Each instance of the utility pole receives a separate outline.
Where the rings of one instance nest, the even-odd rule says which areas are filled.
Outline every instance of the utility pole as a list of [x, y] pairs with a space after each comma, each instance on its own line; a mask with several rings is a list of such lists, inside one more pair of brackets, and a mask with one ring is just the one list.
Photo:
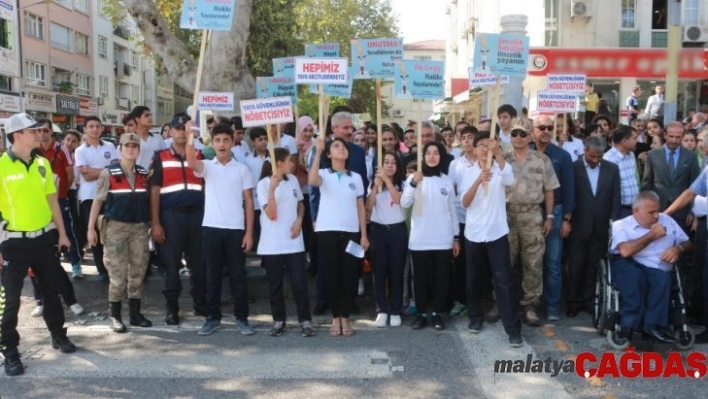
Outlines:
[[667, 20], [668, 24], [667, 58], [666, 81], [664, 112], [664, 126], [676, 120], [677, 114], [678, 81], [679, 77], [679, 54], [681, 47], [681, 0], [668, 0], [667, 9], [668, 16]]

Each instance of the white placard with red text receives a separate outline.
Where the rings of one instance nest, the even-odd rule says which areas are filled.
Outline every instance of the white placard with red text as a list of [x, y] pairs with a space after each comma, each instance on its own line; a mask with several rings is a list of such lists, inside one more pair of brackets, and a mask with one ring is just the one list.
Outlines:
[[294, 117], [292, 109], [292, 101], [291, 97], [273, 97], [269, 98], [250, 100], [245, 100], [240, 102], [240, 106], [243, 123], [243, 126], [247, 128], [257, 126], [263, 126], [271, 124], [276, 124], [294, 122]]
[[576, 95], [572, 93], [543, 91], [537, 92], [537, 102], [536, 111], [543, 112], [550, 112], [571, 113], [575, 112], [577, 99]]
[[346, 84], [348, 80], [348, 75], [349, 67], [347, 58], [319, 58], [299, 57], [295, 59], [295, 84]]
[[587, 76], [583, 74], [549, 74], [547, 77], [547, 91], [552, 92], [558, 92], [573, 93], [578, 95], [582, 95], [585, 93]]
[[221, 111], [234, 111], [234, 92], [199, 92], [198, 101], [198, 109], [202, 110]]

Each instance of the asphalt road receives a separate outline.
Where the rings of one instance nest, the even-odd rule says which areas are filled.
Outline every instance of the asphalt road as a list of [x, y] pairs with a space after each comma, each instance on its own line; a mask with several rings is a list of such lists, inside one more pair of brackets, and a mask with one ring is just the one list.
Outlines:
[[[294, 318], [288, 317], [288, 329], [283, 336], [275, 338], [264, 335], [270, 325], [269, 304], [260, 271], [249, 267], [251, 274], [251, 322], [257, 330], [254, 336], [243, 336], [235, 329], [232, 317], [225, 316], [223, 328], [209, 337], [199, 337], [196, 332], [204, 320], [189, 314], [190, 307], [186, 298], [182, 305], [183, 324], [178, 327], [165, 326], [160, 278], [152, 276], [145, 291], [144, 314], [153, 321], [154, 327], [145, 329], [129, 328], [128, 334], [116, 334], [107, 329], [105, 287], [88, 278], [75, 284], [79, 300], [86, 308], [86, 314], [77, 317], [66, 311], [70, 337], [79, 348], [76, 353], [66, 355], [52, 349], [42, 319], [29, 316], [35, 302], [29, 297], [23, 297], [20, 324], [22, 361], [27, 368], [24, 376], [10, 378], [0, 372], [0, 396], [4, 398], [164, 397], [297, 398], [301, 397], [472, 398], [644, 398], [705, 397], [708, 390], [705, 377], [698, 379], [584, 379], [571, 372], [552, 377], [548, 374], [502, 374], [493, 372], [495, 360], [552, 359], [558, 361], [573, 359], [581, 352], [591, 351], [599, 356], [610, 349], [603, 338], [590, 329], [590, 317], [586, 314], [537, 328], [523, 327], [524, 347], [511, 349], [500, 324], [487, 325], [480, 335], [472, 335], [466, 331], [466, 320], [447, 318], [448, 328], [440, 333], [430, 328], [415, 332], [407, 326], [413, 319], [405, 318], [403, 327], [379, 329], [373, 325], [373, 300], [369, 292], [357, 301], [364, 314], [354, 317], [355, 336], [334, 338], [328, 335], [329, 316], [313, 316], [319, 333], [313, 338], [302, 338]], [[665, 355], [671, 348], [645, 343], [638, 350], [657, 351]], [[296, 314], [290, 297], [288, 315]], [[705, 352], [708, 346], [702, 344], [694, 349]], [[226, 298], [223, 313], [230, 314]]]

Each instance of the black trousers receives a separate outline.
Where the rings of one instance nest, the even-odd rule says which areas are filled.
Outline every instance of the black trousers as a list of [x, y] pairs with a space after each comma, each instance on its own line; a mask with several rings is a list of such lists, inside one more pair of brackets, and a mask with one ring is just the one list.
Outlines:
[[517, 310], [517, 303], [514, 293], [514, 284], [513, 271], [511, 263], [509, 242], [508, 235], [504, 236], [494, 241], [479, 244], [465, 239], [467, 275], [468, 318], [472, 321], [480, 321], [484, 319], [484, 287], [490, 268], [496, 295], [496, 299], [504, 328], [507, 334], [521, 331], [521, 325]]
[[[466, 252], [465, 245], [460, 245], [460, 252], [457, 257], [453, 259], [453, 268], [452, 277], [454, 282], [453, 293], [454, 291], [453, 297], [454, 301], [458, 301], [462, 304], [465, 304], [467, 300], [466, 287], [466, 268], [466, 258], [465, 254]], [[460, 235], [463, 235], [465, 230], [465, 224], [460, 223]]]
[[57, 249], [58, 234], [55, 229], [35, 238], [9, 238], [0, 245], [0, 249], [4, 262], [0, 275], [0, 293], [4, 293], [4, 302], [0, 300], [0, 347], [5, 357], [18, 353], [17, 349], [20, 339], [17, 329], [20, 300], [24, 279], [27, 275], [28, 268], [32, 267], [38, 280], [40, 289], [44, 298], [44, 305], [43, 318], [51, 334], [62, 334], [65, 320], [64, 313], [57, 292], [58, 271], [60, 267], [59, 260], [56, 255]]
[[323, 259], [326, 270], [327, 291], [333, 318], [349, 318], [354, 304], [361, 260], [349, 254], [345, 250], [350, 240], [360, 244], [360, 233], [356, 233], [337, 231], [317, 232], [319, 249], [322, 253]]
[[[428, 305], [432, 305], [432, 311], [439, 314], [444, 312], [446, 301], [448, 295], [451, 263], [452, 261], [452, 249], [440, 250], [411, 251], [413, 265], [414, 285], [416, 306], [419, 314], [427, 313]], [[429, 297], [432, 290], [432, 298]]]
[[87, 231], [86, 224], [83, 220], [80, 214], [78, 197], [77, 196], [77, 190], [73, 189], [68, 191], [68, 195], [70, 211], [72, 218], [74, 222], [74, 233], [76, 238], [77, 244], [77, 248], [81, 257], [83, 257], [84, 252], [83, 250], [86, 244], [86, 235]]
[[[100, 240], [100, 234], [96, 228], [97, 244], [91, 247], [92, 252], [94, 260], [97, 270], [99, 274], [108, 274], [107, 270], [105, 266], [103, 257], [104, 255], [104, 249], [103, 245]], [[90, 212], [93, 202], [93, 200], [85, 200], [80, 203], [80, 210], [82, 219], [84, 223], [83, 227], [84, 231], [88, 231], [88, 227]]]
[[303, 236], [305, 247], [306, 252], [310, 255], [310, 262], [316, 264], [317, 260], [317, 252], [316, 235], [314, 232], [311, 215], [311, 211], [309, 203], [309, 194], [304, 194], [305, 213], [302, 224], [302, 228]]
[[185, 213], [180, 213], [169, 210], [162, 210], [160, 220], [167, 240], [159, 246], [161, 260], [164, 268], [165, 278], [165, 284], [163, 292], [165, 299], [169, 302], [178, 300], [182, 290], [182, 286], [179, 271], [182, 265], [182, 256], [186, 255], [187, 267], [190, 271], [190, 295], [196, 300], [204, 300], [206, 292], [206, 275], [202, 253], [202, 228], [203, 212]]
[[402, 223], [386, 226], [371, 222], [371, 236], [370, 257], [373, 275], [374, 293], [377, 308], [377, 312], [397, 315], [401, 314], [403, 298], [403, 281], [407, 250], [408, 237], [406, 225]]
[[263, 264], [266, 269], [269, 283], [271, 310], [274, 321], [280, 321], [284, 322], [286, 319], [286, 310], [283, 292], [283, 286], [284, 276], [287, 271], [296, 304], [299, 322], [310, 321], [311, 317], [309, 306], [309, 301], [307, 285], [307, 274], [305, 266], [305, 252], [274, 255], [262, 255]]
[[228, 268], [231, 293], [234, 303], [233, 314], [239, 320], [247, 320], [249, 313], [247, 286], [245, 264], [245, 254], [241, 246], [245, 231], [241, 230], [226, 229], [209, 227], [202, 227], [202, 247], [203, 257], [206, 267], [206, 320], [221, 320], [221, 297], [223, 273], [224, 267]]
[[[64, 301], [65, 305], [68, 307], [77, 303], [73, 286], [67, 274], [62, 267], [60, 263], [56, 263], [58, 267], [56, 285], [57, 291], [54, 295], [59, 295]], [[44, 299], [37, 277], [29, 277], [33, 288], [33, 294], [38, 305], [44, 305]], [[34, 267], [32, 267], [32, 268], [34, 272]]]
[[608, 238], [597, 237], [594, 233], [587, 239], [576, 239], [571, 234], [570, 243], [567, 276], [567, 303], [570, 305], [579, 306], [588, 305], [592, 303], [594, 295], [597, 265], [604, 253], [607, 253], [608, 245]]

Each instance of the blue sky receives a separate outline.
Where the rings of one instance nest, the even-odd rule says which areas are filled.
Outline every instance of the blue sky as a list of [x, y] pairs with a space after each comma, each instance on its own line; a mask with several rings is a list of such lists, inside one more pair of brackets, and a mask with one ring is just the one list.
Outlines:
[[398, 15], [398, 26], [405, 43], [409, 43], [427, 40], [444, 40], [447, 35], [445, 24], [445, 7], [446, 1], [442, 0], [392, 0], [393, 12]]

